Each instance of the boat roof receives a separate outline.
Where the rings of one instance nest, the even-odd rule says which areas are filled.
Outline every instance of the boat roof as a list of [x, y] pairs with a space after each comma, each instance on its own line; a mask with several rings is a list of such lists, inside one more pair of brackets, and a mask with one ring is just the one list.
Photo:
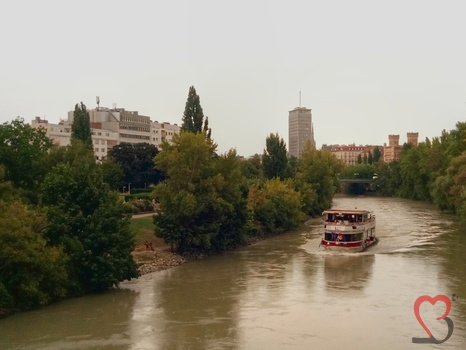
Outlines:
[[326, 210], [321, 214], [368, 214], [373, 212], [366, 210], [360, 210], [356, 209], [352, 210], [344, 209], [328, 209], [330, 210]]

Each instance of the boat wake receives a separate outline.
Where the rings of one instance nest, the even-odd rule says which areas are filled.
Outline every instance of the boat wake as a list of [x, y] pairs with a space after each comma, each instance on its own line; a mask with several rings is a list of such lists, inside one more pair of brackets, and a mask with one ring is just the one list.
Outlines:
[[346, 208], [371, 208], [377, 218], [376, 231], [378, 243], [361, 252], [329, 252], [319, 247], [323, 234], [324, 221], [322, 217], [310, 220], [306, 223], [309, 229], [305, 234], [306, 242], [300, 247], [308, 253], [321, 256], [334, 255], [347, 255], [404, 254], [429, 249], [436, 245], [436, 241], [443, 235], [451, 230], [453, 223], [439, 212], [434, 218], [432, 208], [426, 208], [427, 204], [390, 198], [372, 198], [358, 197], [354, 198], [344, 197], [336, 200], [333, 207]]

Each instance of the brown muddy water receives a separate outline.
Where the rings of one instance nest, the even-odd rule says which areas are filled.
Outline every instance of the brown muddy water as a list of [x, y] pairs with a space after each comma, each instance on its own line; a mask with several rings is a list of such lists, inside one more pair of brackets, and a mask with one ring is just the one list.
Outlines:
[[[321, 252], [319, 246], [323, 223], [322, 218], [310, 219], [304, 231], [288, 233], [236, 251], [185, 264], [168, 270], [146, 275], [136, 280], [122, 283], [120, 288], [109, 293], [68, 300], [35, 311], [18, 314], [0, 321], [0, 349], [62, 350], [67, 349], [200, 349], [278, 349], [466, 349], [466, 230], [453, 224], [453, 218], [440, 213], [428, 204], [390, 198], [362, 197], [341, 197], [334, 200], [334, 209], [370, 209], [376, 214], [379, 243], [365, 252], [352, 254]], [[412, 337], [427, 337], [427, 333], [415, 317], [414, 302], [421, 296], [450, 296], [457, 294], [448, 316], [454, 324], [453, 335], [442, 344], [413, 344]], [[445, 313], [446, 304], [440, 301], [433, 304], [424, 301], [419, 308], [420, 318], [436, 339], [444, 339], [449, 331], [445, 320], [435, 320]]]

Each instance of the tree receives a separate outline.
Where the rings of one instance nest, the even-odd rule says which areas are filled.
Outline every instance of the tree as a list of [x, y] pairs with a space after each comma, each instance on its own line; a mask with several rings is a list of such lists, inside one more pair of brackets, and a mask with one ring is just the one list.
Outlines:
[[9, 180], [16, 186], [27, 189], [32, 190], [41, 182], [47, 171], [44, 161], [48, 151], [52, 148], [52, 143], [42, 128], [33, 128], [29, 125], [24, 123], [24, 119], [18, 118], [9, 123], [5, 123], [0, 126], [0, 165], [3, 165], [5, 173], [5, 180]]
[[368, 159], [367, 163], [371, 165], [372, 163], [373, 165], [374, 159], [372, 153], [369, 151]]
[[65, 296], [68, 280], [66, 270], [66, 257], [60, 246], [49, 247], [42, 234], [47, 223], [43, 215], [36, 211], [29, 209], [19, 201], [7, 202], [1, 200], [0, 206], [0, 315], [2, 310], [25, 309], [49, 303]]
[[380, 162], [376, 163], [375, 168], [375, 172], [377, 173], [377, 177], [374, 182], [380, 193], [386, 196], [395, 196], [400, 188], [402, 182], [401, 178], [399, 161], [395, 161], [388, 163], [384, 162]]
[[243, 239], [243, 227], [247, 218], [245, 195], [242, 187], [245, 180], [241, 173], [241, 168], [235, 152], [232, 151], [223, 156], [215, 156], [217, 146], [202, 133], [197, 134], [185, 132], [174, 136], [172, 140], [172, 144], [164, 143], [161, 151], [155, 158], [156, 167], [168, 175], [165, 182], [158, 184], [154, 189], [154, 195], [160, 204], [160, 211], [153, 217], [156, 228], [155, 234], [179, 252], [194, 251], [220, 251], [240, 243]]
[[300, 176], [300, 180], [311, 185], [316, 194], [316, 201], [312, 207], [312, 211], [307, 213], [309, 215], [313, 215], [320, 214], [322, 211], [331, 207], [332, 200], [335, 193], [339, 187], [339, 183], [338, 176], [343, 168], [343, 163], [334, 156], [330, 151], [324, 150], [316, 150], [312, 147], [306, 146], [299, 161], [298, 170]]
[[341, 177], [347, 179], [372, 179], [374, 174], [374, 168], [372, 165], [366, 164], [356, 164], [358, 165], [351, 166], [347, 166], [341, 170]]
[[103, 162], [99, 164], [103, 175], [103, 181], [113, 190], [119, 191], [128, 182], [124, 181], [124, 175], [122, 167], [111, 158], [106, 158]]
[[90, 119], [89, 114], [85, 105], [81, 102], [80, 104], [75, 104], [75, 109], [73, 115], [73, 121], [71, 129], [71, 140], [72, 144], [76, 139], [82, 141], [85, 145], [91, 149], [93, 148], [92, 137], [90, 125]]
[[466, 219], [466, 203], [465, 199], [466, 193], [465, 194], [466, 182], [466, 150], [460, 156], [453, 158], [449, 166], [446, 171], [445, 175], [437, 177], [433, 186], [432, 193], [434, 202], [441, 210], [450, 210], [456, 213], [458, 213], [463, 221]]
[[381, 156], [381, 153], [379, 147], [375, 147], [374, 149], [373, 158], [373, 162], [376, 163], [380, 160]]
[[430, 190], [429, 192], [430, 182], [430, 176], [427, 168], [428, 150], [425, 143], [420, 143], [416, 148], [411, 145], [407, 146], [400, 157], [400, 172], [402, 181], [398, 193], [401, 197], [416, 200], [431, 201]]
[[286, 182], [280, 181], [277, 177], [265, 182], [263, 186], [252, 185], [249, 192], [248, 199], [248, 206], [253, 209], [254, 219], [260, 226], [260, 231], [266, 234], [273, 234], [289, 230], [298, 226], [304, 216], [301, 210], [302, 205], [300, 193], [296, 191]]
[[64, 162], [55, 166], [45, 179], [41, 187], [42, 203], [49, 222], [45, 231], [45, 235], [50, 245], [62, 247], [69, 258], [68, 267], [68, 274], [74, 283], [71, 287], [71, 293], [78, 295], [83, 293], [104, 290], [116, 285], [123, 280], [137, 277], [137, 267], [131, 255], [135, 245], [134, 240], [129, 228], [129, 219], [123, 216], [123, 207], [117, 193], [111, 190], [104, 182], [100, 167], [94, 161], [92, 151], [78, 139], [74, 144], [68, 147]]
[[204, 117], [203, 110], [200, 103], [200, 99], [193, 85], [189, 89], [187, 101], [185, 106], [185, 110], [183, 115], [182, 122], [181, 131], [196, 133], [206, 132], [204, 133], [209, 140], [211, 136], [211, 130], [208, 126], [208, 118], [206, 118], [204, 122]]
[[288, 163], [286, 145], [283, 139], [279, 137], [278, 133], [274, 134], [271, 133], [266, 139], [266, 147], [264, 150], [262, 157], [262, 163], [265, 177], [268, 179], [271, 179], [276, 177], [282, 180], [287, 178], [287, 169]]
[[143, 188], [147, 187], [151, 184], [157, 184], [164, 178], [164, 174], [159, 170], [155, 169], [154, 158], [159, 152], [156, 146], [148, 143], [140, 143], [136, 144], [126, 143], [122, 143], [115, 146], [108, 152], [108, 157], [121, 166], [124, 175], [123, 178], [123, 183], [130, 183], [135, 188]]
[[208, 125], [209, 125], [208, 121], [208, 117], [206, 117], [203, 128], [203, 132], [205, 133], [207, 138], [210, 139], [211, 137], [211, 130]]

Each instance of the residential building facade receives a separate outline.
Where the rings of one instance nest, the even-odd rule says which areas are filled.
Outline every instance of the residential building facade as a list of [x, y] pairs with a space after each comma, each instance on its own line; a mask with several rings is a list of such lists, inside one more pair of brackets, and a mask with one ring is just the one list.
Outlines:
[[[108, 153], [114, 146], [124, 142], [129, 143], [141, 143], [145, 142], [159, 147], [165, 141], [170, 142], [173, 136], [180, 132], [180, 127], [176, 124], [172, 124], [165, 122], [151, 121], [150, 117], [141, 115], [136, 111], [127, 111], [123, 108], [111, 108], [99, 107], [99, 108], [88, 110], [89, 114], [93, 145], [96, 159], [101, 161], [107, 157]], [[73, 112], [69, 111], [67, 121], [61, 121], [57, 124], [50, 123], [46, 120], [36, 117], [31, 124], [32, 127], [40, 127], [44, 129], [47, 135], [55, 145], [66, 146], [70, 144], [71, 136], [71, 126], [73, 122]]]
[[327, 148], [335, 155], [337, 159], [341, 160], [344, 164], [352, 166], [359, 163], [359, 157], [363, 160], [367, 157], [368, 158], [370, 154], [374, 155], [375, 148], [379, 148], [380, 153], [383, 153], [383, 146], [374, 146], [370, 145], [362, 146], [363, 145], [357, 146], [353, 144], [351, 145], [333, 145]]
[[[400, 135], [389, 135], [389, 144], [384, 144], [384, 155], [383, 159], [385, 163], [386, 162], [398, 161], [400, 158], [402, 147], [399, 142], [400, 138]], [[414, 146], [418, 146], [418, 133], [408, 132], [407, 135], [407, 142]]]

